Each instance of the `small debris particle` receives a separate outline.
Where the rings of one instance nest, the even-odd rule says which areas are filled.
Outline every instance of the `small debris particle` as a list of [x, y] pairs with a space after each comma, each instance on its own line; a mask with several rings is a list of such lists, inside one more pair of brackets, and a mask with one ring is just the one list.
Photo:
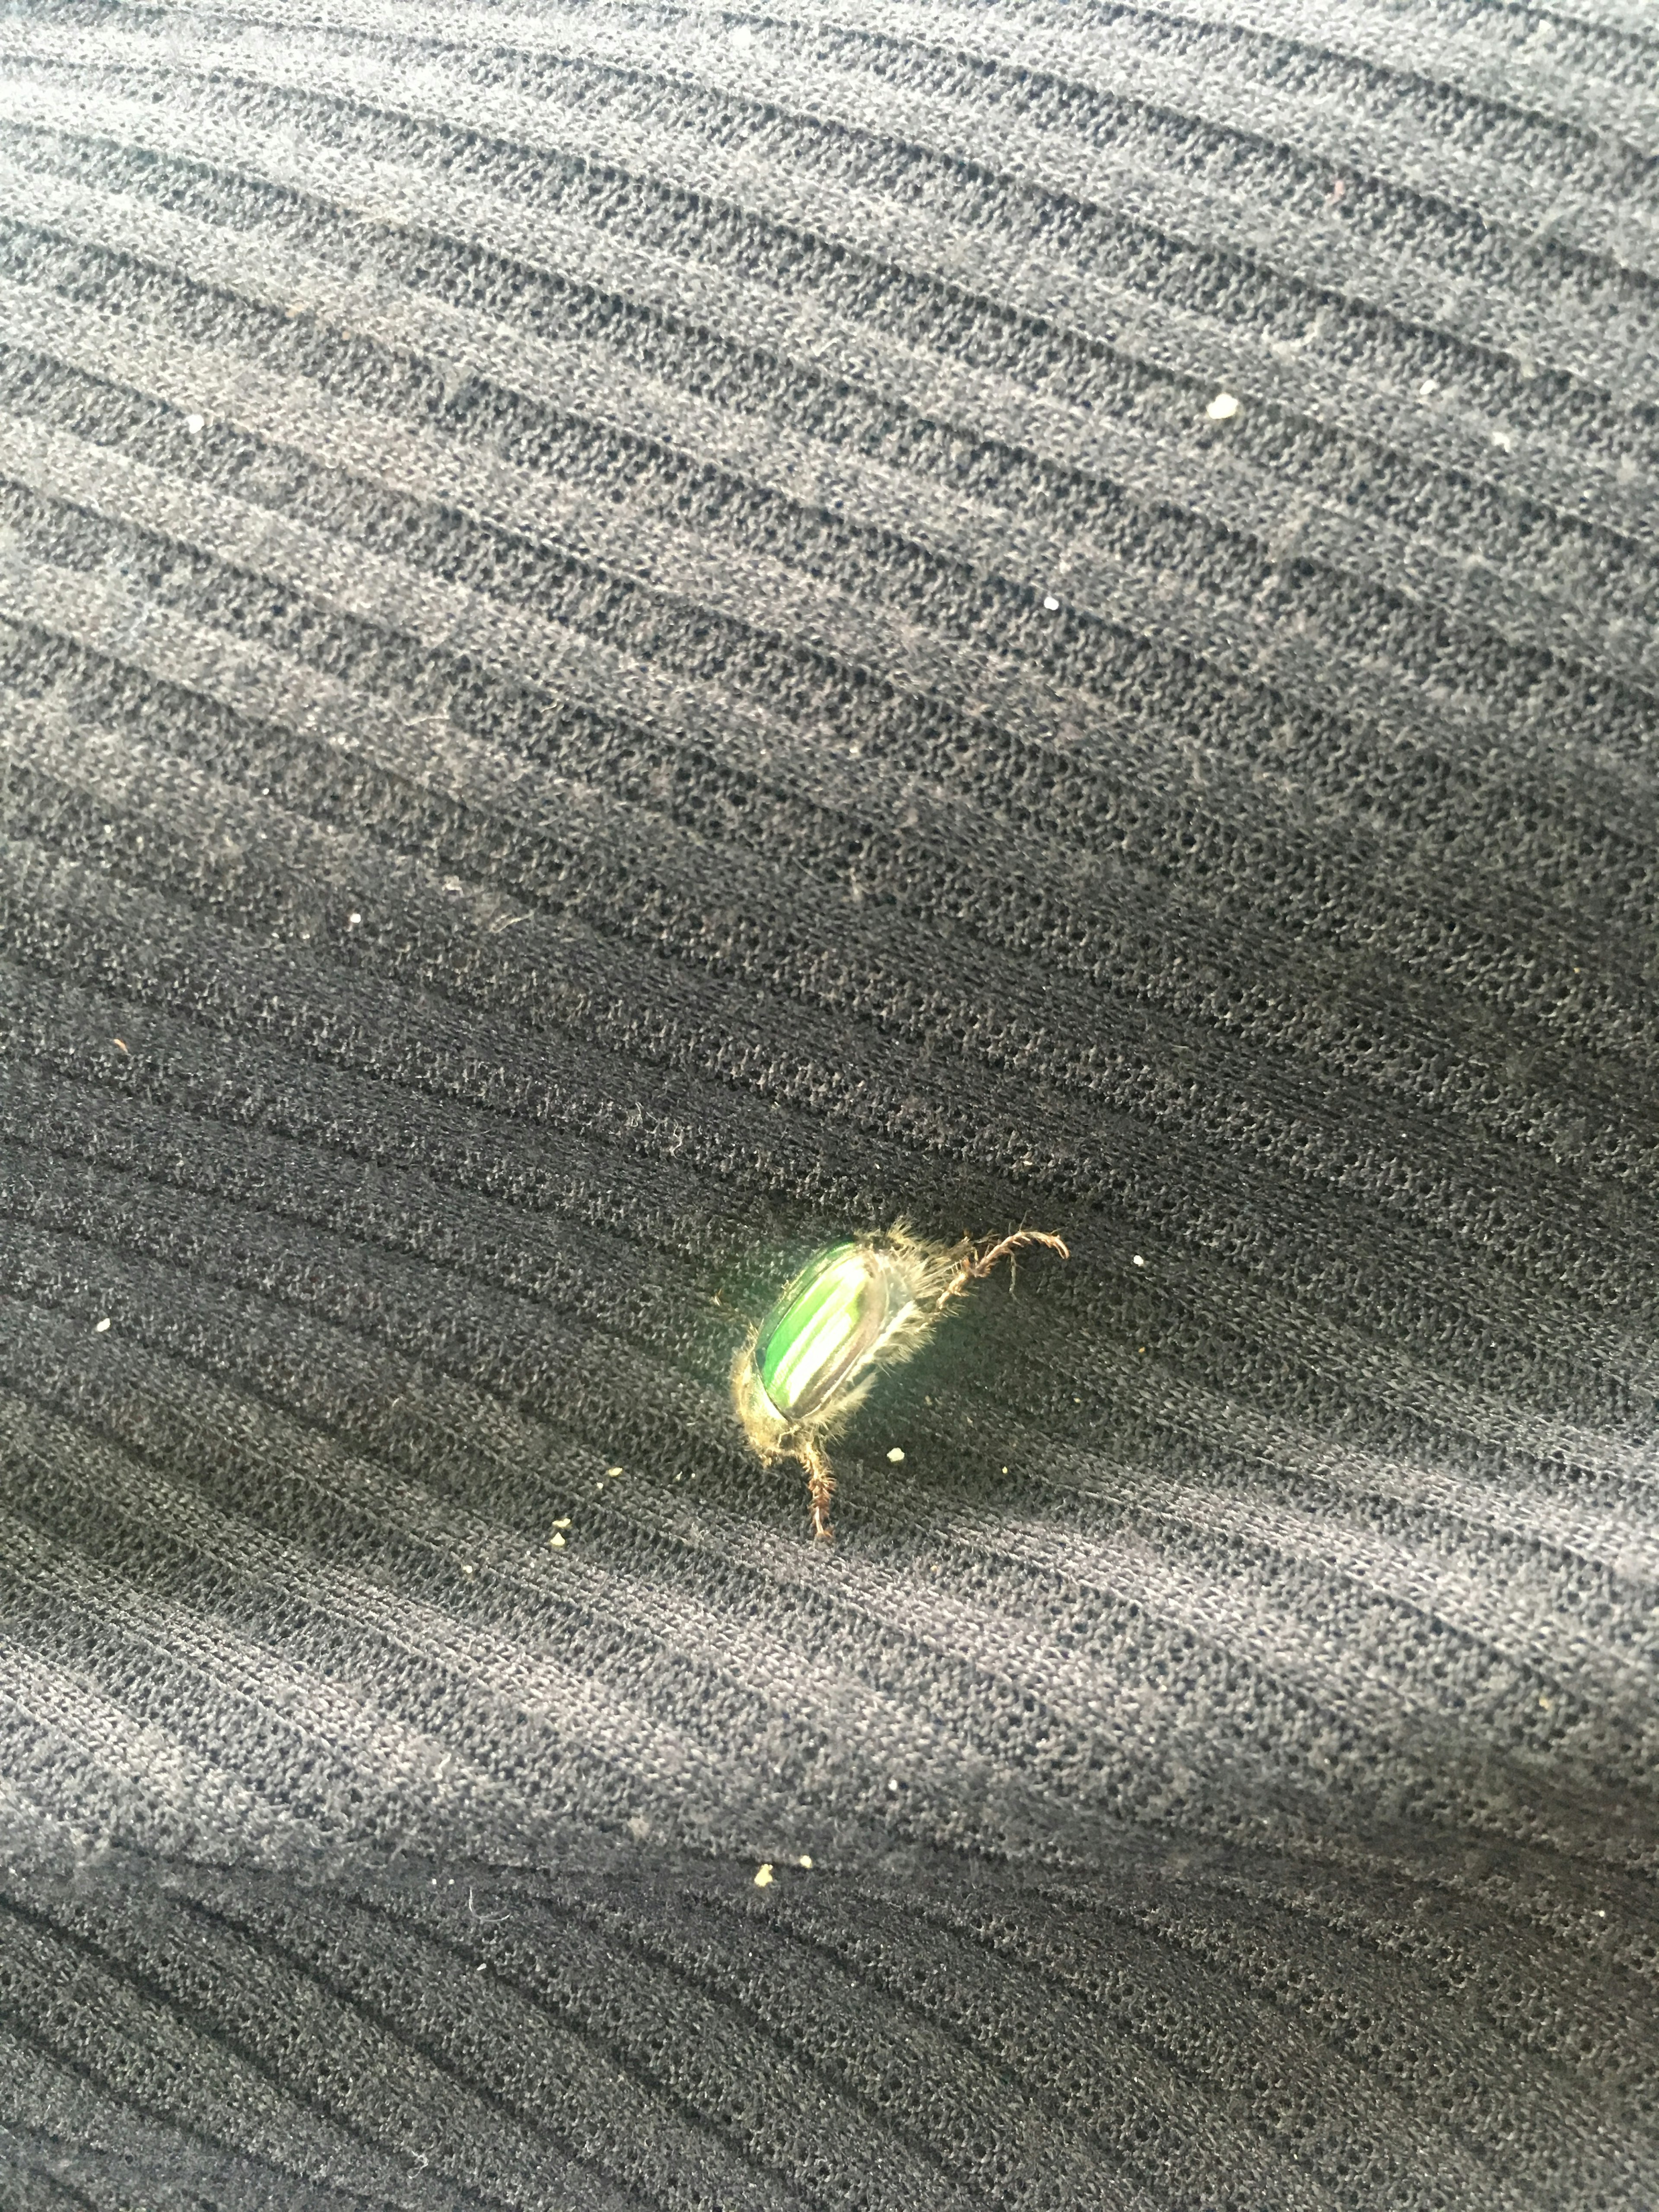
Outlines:
[[897, 1793], [900, 1788], [900, 1782], [896, 1778], [890, 1778], [888, 1787], [890, 1793]]
[[1139, 1268], [1145, 1266], [1146, 1262], [1143, 1255], [1137, 1254], [1132, 1256], [1132, 1264]]
[[562, 1548], [565, 1547], [566, 1540], [562, 1533], [556, 1532], [550, 1535], [549, 1541], [550, 1548]]
[[552, 1525], [555, 1530], [561, 1530], [568, 1528], [572, 1524], [571, 1518], [568, 1516], [556, 1520]]
[[614, 1478], [622, 1475], [624, 1470], [621, 1466], [611, 1466], [605, 1471], [606, 1478]]
[[895, 1447], [888, 1450], [887, 1456], [890, 1462], [896, 1464], [903, 1462], [905, 1455], [902, 1448]]
[[1044, 597], [1042, 603], [1044, 610], [1050, 612], [1058, 611], [1060, 604], [1059, 599], [1051, 593]]
[[1218, 422], [1229, 420], [1238, 414], [1242, 404], [1237, 396], [1226, 392], [1218, 392], [1205, 409], [1208, 419]]
[[100, 1319], [94, 1325], [94, 1333], [106, 1333], [110, 1330], [112, 1324], [109, 1317], [106, 1316]]
[[1004, 1465], [1000, 1471], [1006, 1475], [1010, 1472], [1009, 1466]]
[[184, 426], [190, 434], [198, 434], [204, 429], [205, 418], [200, 413], [190, 413], [184, 417]]
[[360, 927], [362, 920], [362, 913], [355, 909], [348, 915], [348, 927], [354, 928]]
[[811, 1870], [814, 1863], [809, 1855], [802, 1855], [799, 1857], [798, 1863], [804, 1869]]
[[1439, 388], [1437, 380], [1431, 377], [1421, 380], [1417, 387], [1417, 395], [1419, 399], [1426, 403], [1434, 398]]
[[1346, 188], [1346, 179], [1340, 175], [1334, 179], [1328, 196], [1333, 202], [1340, 202], [1345, 196]]
[[754, 1886], [763, 1888], [771, 1885], [774, 1880], [774, 1869], [771, 1863], [763, 1863], [758, 1869], [753, 1878]]
[[125, 1054], [129, 1054], [129, 1048], [124, 1040], [118, 1037], [112, 1040], [117, 1049]]
[[471, 1564], [463, 1565], [461, 1571], [465, 1578], [471, 1578], [475, 1576], [476, 1569]]

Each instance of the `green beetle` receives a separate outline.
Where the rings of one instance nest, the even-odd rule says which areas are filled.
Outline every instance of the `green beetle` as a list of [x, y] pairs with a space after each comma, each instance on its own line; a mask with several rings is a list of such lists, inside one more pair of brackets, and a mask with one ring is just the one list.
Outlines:
[[881, 1369], [906, 1361], [927, 1342], [951, 1301], [1021, 1246], [1036, 1243], [1069, 1258], [1067, 1245], [1056, 1235], [1021, 1229], [984, 1249], [966, 1237], [951, 1248], [929, 1243], [899, 1222], [885, 1233], [834, 1245], [817, 1253], [786, 1287], [764, 1320], [749, 1335], [732, 1364], [733, 1405], [744, 1432], [764, 1464], [793, 1457], [806, 1469], [814, 1537], [831, 1538], [827, 1507], [835, 1486], [823, 1447], [863, 1402]]

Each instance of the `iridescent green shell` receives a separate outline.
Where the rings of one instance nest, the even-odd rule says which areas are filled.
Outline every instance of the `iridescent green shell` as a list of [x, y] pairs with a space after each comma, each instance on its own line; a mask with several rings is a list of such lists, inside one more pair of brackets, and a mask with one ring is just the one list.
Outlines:
[[902, 1271], [890, 1257], [869, 1246], [847, 1243], [822, 1254], [784, 1295], [761, 1328], [755, 1356], [762, 1389], [781, 1419], [797, 1423], [811, 1417], [859, 1378], [893, 1323], [914, 1301]]

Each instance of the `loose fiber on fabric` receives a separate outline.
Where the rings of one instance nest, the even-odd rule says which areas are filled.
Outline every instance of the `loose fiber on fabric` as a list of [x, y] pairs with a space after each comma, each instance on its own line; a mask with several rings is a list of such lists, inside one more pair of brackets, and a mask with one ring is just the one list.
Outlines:
[[[1634, 2212], [1659, 2201], [1659, 15], [1639, 1], [793, 0], [768, 9], [521, 0], [27, 0], [0, 12], [0, 2197], [20, 2212]], [[1068, 1243], [979, 1286], [837, 1446], [836, 1544], [811, 1545], [799, 1475], [748, 1455], [725, 1382], [743, 1334], [814, 1249], [904, 1218], [942, 1241], [1032, 1225]]]

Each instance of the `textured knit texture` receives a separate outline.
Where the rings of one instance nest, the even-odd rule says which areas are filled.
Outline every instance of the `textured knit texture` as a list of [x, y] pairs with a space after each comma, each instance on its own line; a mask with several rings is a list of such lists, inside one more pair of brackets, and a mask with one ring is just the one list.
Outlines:
[[[1650, 0], [784, 0], [766, 10], [518, 0], [50, 1], [0, 9], [0, 2195], [3, 2212], [1577, 2212], [1659, 2203], [1659, 15]], [[979, 1286], [838, 1447], [837, 1544], [811, 1546], [800, 1472], [754, 1462], [726, 1395], [741, 1333], [814, 1249], [904, 1217], [942, 1241], [1031, 1224], [1071, 1243]]]

